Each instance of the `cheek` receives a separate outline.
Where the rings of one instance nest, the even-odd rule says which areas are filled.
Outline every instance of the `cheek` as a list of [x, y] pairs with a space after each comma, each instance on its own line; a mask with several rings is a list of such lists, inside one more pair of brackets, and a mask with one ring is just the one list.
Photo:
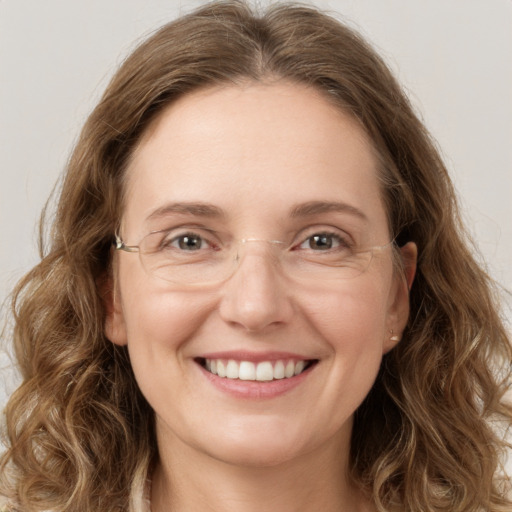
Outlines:
[[126, 326], [130, 361], [137, 383], [141, 391], [156, 412], [164, 415], [171, 411], [176, 415], [181, 411], [180, 405], [188, 384], [181, 377], [187, 373], [187, 349], [189, 342], [196, 335], [198, 328], [209, 314], [211, 306], [200, 298], [185, 294], [178, 295], [169, 292], [157, 291], [154, 286], [149, 294], [139, 289], [138, 298], [125, 302]]
[[178, 371], [184, 360], [183, 348], [209, 313], [211, 308], [211, 301], [207, 294], [181, 293], [171, 293], [165, 283], [149, 278], [145, 272], [131, 262], [120, 268], [121, 281], [120, 279], [121, 302], [131, 363], [139, 385], [144, 392], [155, 378], [169, 375], [171, 367], [174, 371]]
[[325, 294], [317, 300], [309, 302], [307, 316], [332, 356], [328, 359], [330, 379], [325, 391], [334, 401], [341, 397], [346, 400], [347, 410], [356, 410], [372, 386], [381, 364], [386, 334], [387, 294], [384, 287], [376, 286], [375, 282], [369, 281], [366, 286], [347, 288], [336, 293]]
[[195, 318], [201, 314], [201, 305], [197, 303], [197, 296], [192, 301], [192, 295], [184, 293], [179, 294], [170, 292], [166, 283], [150, 276], [143, 270], [135, 254], [120, 260], [118, 268], [119, 283], [122, 311], [127, 333], [128, 345], [131, 352], [136, 346], [143, 345], [149, 349], [156, 344], [163, 344], [171, 347], [179, 344], [181, 340], [185, 338], [193, 328]]
[[322, 337], [329, 342], [334, 350], [363, 347], [366, 342], [376, 341], [381, 342], [386, 329], [387, 303], [387, 295], [384, 288], [377, 286], [375, 282], [370, 282], [365, 286], [351, 287], [347, 286], [324, 294], [307, 304], [308, 316], [315, 325], [316, 329], [322, 333]]
[[148, 293], [140, 292], [134, 300], [127, 301], [123, 304], [129, 345], [143, 345], [146, 349], [154, 346], [167, 347], [170, 351], [174, 351], [190, 338], [205, 317], [209, 314], [211, 301], [206, 298], [200, 298], [191, 294], [182, 293], [178, 294], [167, 291], [159, 291], [154, 288]]

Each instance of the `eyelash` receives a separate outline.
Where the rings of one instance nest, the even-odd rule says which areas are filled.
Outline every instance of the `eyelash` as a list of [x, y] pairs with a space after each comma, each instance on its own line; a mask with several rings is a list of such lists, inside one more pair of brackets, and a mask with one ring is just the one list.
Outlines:
[[[353, 246], [348, 236], [344, 236], [338, 232], [331, 230], [320, 229], [316, 230], [311, 230], [306, 237], [302, 238], [300, 242], [291, 246], [291, 250], [310, 250], [316, 252], [324, 252], [323, 250], [315, 251], [310, 247], [302, 248], [301, 246], [311, 241], [315, 237], [325, 237], [331, 239], [336, 246], [334, 247], [327, 247], [325, 251], [330, 250], [351, 249]], [[159, 245], [161, 250], [172, 247], [178, 250], [186, 251], [186, 249], [176, 246], [179, 242], [187, 237], [198, 238], [201, 242], [201, 246], [196, 251], [204, 250], [202, 246], [205, 242], [209, 247], [206, 249], [219, 250], [219, 245], [212, 240], [213, 236], [207, 237], [195, 231], [190, 230], [168, 238], [169, 232], [164, 237]], [[193, 249], [191, 252], [195, 252]]]
[[[315, 231], [307, 236], [303, 241], [293, 247], [298, 248], [309, 241], [310, 241], [315, 237], [325, 237], [329, 238], [333, 240], [337, 243], [337, 247], [329, 247], [326, 249], [333, 250], [348, 249], [352, 247], [352, 244], [348, 241], [348, 237], [344, 237], [338, 233], [330, 231], [322, 230], [318, 230], [320, 231]], [[309, 247], [304, 250], [314, 250]]]
[[[186, 250], [176, 246], [175, 244], [179, 243], [179, 241], [184, 239], [187, 237], [200, 239], [202, 246], [204, 242], [207, 244], [213, 249], [217, 249], [218, 245], [214, 244], [210, 239], [196, 232], [192, 231], [187, 232], [181, 233], [170, 238], [165, 236], [160, 244], [160, 248], [163, 249], [170, 247], [172, 247], [176, 249], [185, 251]], [[201, 246], [198, 250], [202, 250]]]

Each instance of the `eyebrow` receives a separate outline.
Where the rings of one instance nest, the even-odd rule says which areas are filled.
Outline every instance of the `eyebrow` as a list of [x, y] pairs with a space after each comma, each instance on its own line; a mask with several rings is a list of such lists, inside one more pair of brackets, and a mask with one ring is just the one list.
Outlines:
[[315, 215], [324, 213], [335, 212], [347, 213], [361, 219], [366, 222], [368, 222], [367, 216], [359, 209], [351, 205], [341, 202], [312, 201], [296, 205], [291, 211], [291, 217], [295, 218], [300, 217], [314, 216]]
[[[151, 220], [165, 217], [171, 214], [182, 214], [210, 218], [223, 218], [226, 216], [224, 210], [213, 204], [201, 202], [173, 202], [158, 208], [151, 213], [146, 220]], [[312, 216], [324, 213], [335, 212], [347, 213], [357, 217], [367, 222], [368, 218], [361, 210], [351, 205], [342, 202], [310, 201], [293, 206], [290, 212], [290, 217], [295, 218]]]
[[165, 217], [171, 214], [187, 214], [201, 217], [216, 218], [220, 218], [225, 216], [224, 210], [212, 204], [200, 202], [176, 202], [174, 203], [170, 203], [156, 209], [148, 216], [146, 220], [150, 220]]

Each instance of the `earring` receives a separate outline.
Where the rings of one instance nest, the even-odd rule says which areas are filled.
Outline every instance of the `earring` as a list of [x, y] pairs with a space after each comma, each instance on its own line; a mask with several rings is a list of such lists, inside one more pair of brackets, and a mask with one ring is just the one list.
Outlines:
[[390, 340], [392, 341], [399, 342], [401, 338], [397, 335], [393, 335], [393, 329], [391, 329], [390, 332]]

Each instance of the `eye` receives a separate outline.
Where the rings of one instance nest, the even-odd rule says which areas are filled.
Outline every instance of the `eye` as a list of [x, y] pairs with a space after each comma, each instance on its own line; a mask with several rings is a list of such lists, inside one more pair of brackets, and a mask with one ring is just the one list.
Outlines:
[[187, 256], [191, 257], [204, 256], [220, 249], [219, 238], [215, 232], [205, 228], [184, 226], [179, 226], [164, 230], [160, 230], [151, 232], [142, 240], [140, 245], [142, 253], [155, 254], [159, 254], [167, 258], [178, 258]]
[[211, 244], [204, 238], [199, 235], [192, 233], [187, 233], [171, 238], [165, 245], [185, 251], [197, 251], [203, 249], [210, 248]]
[[334, 249], [348, 248], [349, 244], [340, 236], [336, 234], [327, 232], [319, 232], [311, 235], [300, 244], [299, 244], [298, 248], [303, 249], [317, 251], [326, 251]]

